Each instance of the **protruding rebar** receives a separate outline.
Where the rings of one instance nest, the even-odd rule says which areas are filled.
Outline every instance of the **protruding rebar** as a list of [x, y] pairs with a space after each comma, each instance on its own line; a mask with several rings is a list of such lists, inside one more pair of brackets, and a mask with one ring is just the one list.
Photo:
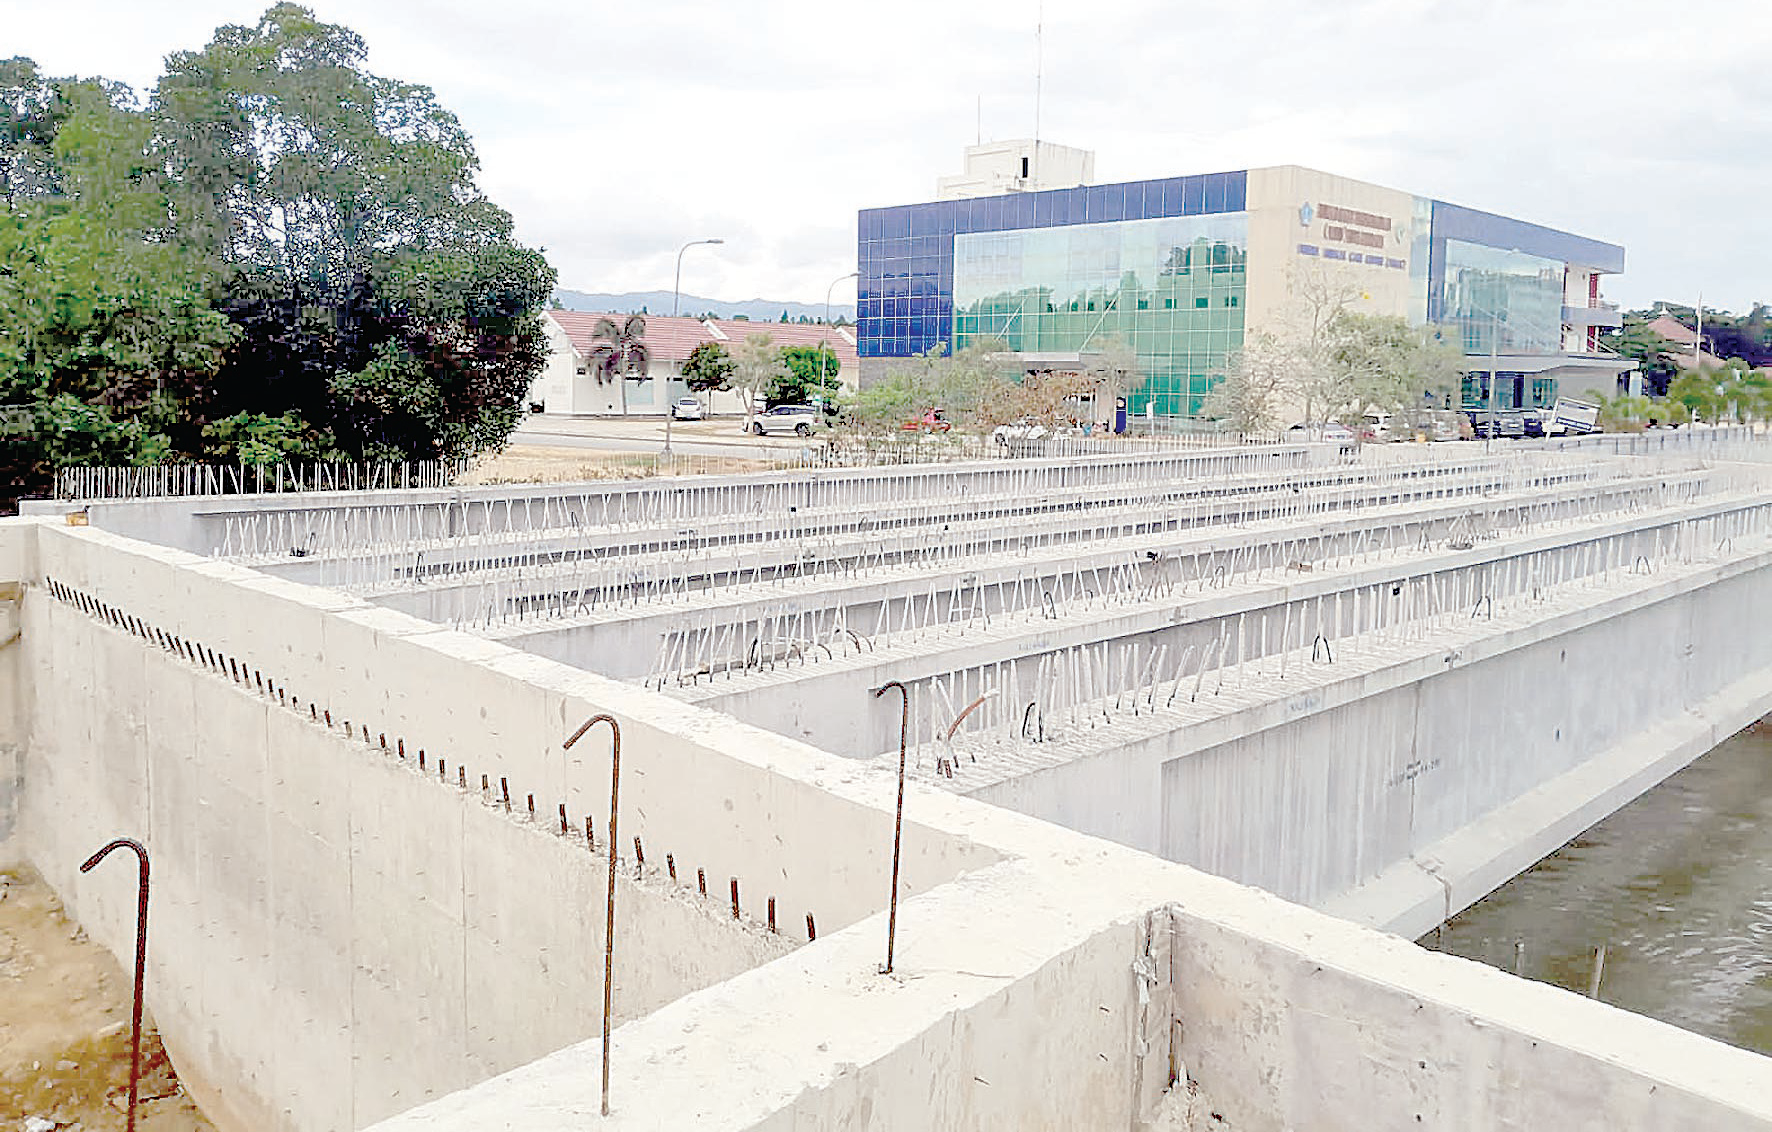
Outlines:
[[615, 905], [618, 832], [621, 737], [618, 722], [609, 714], [599, 714], [584, 722], [564, 743], [562, 748], [569, 749], [598, 722], [607, 722], [612, 733], [610, 811], [608, 834], [609, 851], [605, 939], [605, 977], [602, 1025], [602, 1087], [601, 1110], [603, 1116], [609, 1115], [610, 1045], [613, 974], [613, 946], [615, 923]]
[[137, 855], [139, 864], [137, 925], [132, 1012], [131, 1054], [127, 1116], [127, 1132], [135, 1131], [140, 1077], [140, 1050], [150, 877], [150, 865], [147, 851], [141, 843], [132, 839], [122, 838], [112, 841], [87, 859], [79, 868], [82, 873], [88, 872], [114, 850], [127, 847]]
[[902, 831], [908, 731], [908, 691], [900, 681], [889, 681], [872, 691], [875, 699], [885, 694], [890, 689], [895, 688], [901, 693], [901, 720], [896, 810], [895, 815], [886, 961], [882, 974], [891, 974], [894, 966], [896, 923], [902, 839]]

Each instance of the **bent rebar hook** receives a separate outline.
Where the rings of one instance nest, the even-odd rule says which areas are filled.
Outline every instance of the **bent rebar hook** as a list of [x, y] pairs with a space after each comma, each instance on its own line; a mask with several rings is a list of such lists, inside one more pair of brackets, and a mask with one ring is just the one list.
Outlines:
[[141, 843], [132, 839], [121, 838], [112, 841], [95, 853], [80, 866], [80, 873], [89, 872], [114, 850], [127, 847], [137, 855], [139, 863], [137, 924], [131, 1033], [131, 1056], [127, 1116], [127, 1132], [135, 1131], [140, 1077], [140, 1048], [150, 875], [148, 852]]
[[900, 757], [898, 771], [897, 799], [895, 817], [886, 962], [881, 974], [889, 974], [893, 971], [899, 874], [900, 868], [908, 728], [908, 691], [900, 681], [892, 680], [872, 690], [873, 697], [880, 698], [890, 689], [896, 688], [901, 696]]
[[600, 722], [608, 723], [612, 734], [610, 812], [608, 831], [609, 855], [605, 939], [605, 977], [602, 1028], [602, 1085], [601, 1110], [604, 1117], [609, 1114], [610, 1054], [613, 958], [618, 829], [621, 738], [619, 724], [612, 715], [598, 714], [583, 723], [563, 744], [563, 749], [569, 749], [595, 725]]

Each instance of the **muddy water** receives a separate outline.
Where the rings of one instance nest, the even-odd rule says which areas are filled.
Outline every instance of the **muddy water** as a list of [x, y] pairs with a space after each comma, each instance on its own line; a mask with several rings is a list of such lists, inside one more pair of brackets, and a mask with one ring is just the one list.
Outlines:
[[1442, 931], [1419, 942], [1508, 970], [1521, 958], [1522, 975], [1584, 993], [1589, 989], [1596, 947], [1607, 946], [1599, 997], [1611, 1003], [1759, 1053], [1772, 1055], [1772, 723], [1772, 716], [1728, 741], [1449, 922]]

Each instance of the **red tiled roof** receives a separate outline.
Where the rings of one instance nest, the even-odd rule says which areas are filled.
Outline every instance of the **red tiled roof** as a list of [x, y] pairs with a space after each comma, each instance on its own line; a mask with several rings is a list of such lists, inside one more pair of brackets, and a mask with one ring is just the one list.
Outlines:
[[[848, 328], [813, 324], [755, 322], [740, 320], [711, 320], [704, 322], [695, 318], [645, 315], [645, 341], [656, 358], [680, 363], [700, 344], [718, 341], [730, 349], [752, 334], [769, 334], [777, 347], [828, 345], [842, 366], [853, 368], [858, 360], [852, 332]], [[577, 354], [588, 357], [599, 343], [593, 332], [598, 321], [607, 318], [621, 326], [629, 316], [625, 314], [553, 310], [546, 313], [566, 332]]]
[[1647, 325], [1648, 329], [1667, 340], [1689, 345], [1695, 344], [1696, 335], [1693, 330], [1669, 315], [1663, 314], [1650, 321]]
[[827, 345], [843, 366], [855, 366], [857, 358], [856, 347], [849, 328], [815, 324], [785, 323], [719, 319], [710, 321], [712, 325], [726, 340], [729, 348], [753, 334], [768, 334], [777, 347]]
[[[699, 320], [692, 318], [645, 315], [645, 341], [656, 358], [681, 362], [697, 345], [713, 340]], [[552, 310], [547, 313], [565, 330], [576, 352], [588, 357], [599, 343], [593, 332], [596, 324], [606, 317], [620, 326], [631, 316], [624, 314]]]

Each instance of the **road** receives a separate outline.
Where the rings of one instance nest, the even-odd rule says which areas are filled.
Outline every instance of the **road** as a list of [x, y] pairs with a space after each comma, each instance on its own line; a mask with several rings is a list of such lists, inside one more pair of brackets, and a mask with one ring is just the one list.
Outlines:
[[[662, 419], [623, 419], [532, 416], [523, 423], [511, 439], [511, 444], [621, 452], [657, 453], [663, 448], [666, 428]], [[670, 440], [673, 449], [681, 454], [764, 459], [778, 458], [801, 449], [807, 442], [797, 437], [753, 437], [742, 434], [738, 417], [722, 417], [707, 421], [673, 423]]]

